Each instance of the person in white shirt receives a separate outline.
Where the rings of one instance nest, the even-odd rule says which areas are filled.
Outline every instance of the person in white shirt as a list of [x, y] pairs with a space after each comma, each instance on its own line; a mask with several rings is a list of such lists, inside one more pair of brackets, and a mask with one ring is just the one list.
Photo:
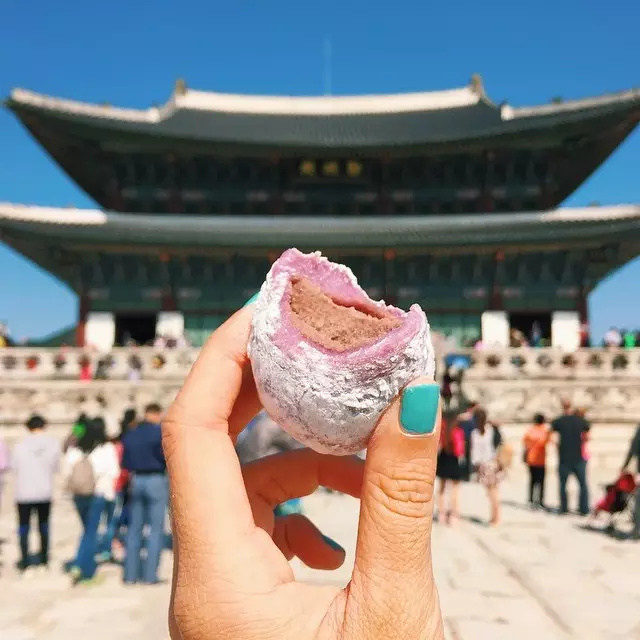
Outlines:
[[48, 566], [49, 536], [49, 526], [53, 489], [53, 478], [57, 470], [60, 453], [60, 444], [57, 439], [46, 433], [46, 422], [40, 415], [32, 415], [27, 422], [28, 435], [15, 445], [11, 454], [10, 466], [14, 476], [14, 497], [18, 513], [19, 535], [21, 558], [18, 564], [19, 571], [23, 572], [30, 566], [29, 543], [31, 518], [34, 511], [38, 516], [38, 525], [41, 548], [38, 565]]
[[474, 413], [475, 426], [470, 436], [470, 451], [471, 465], [477, 472], [479, 482], [486, 487], [490, 505], [490, 526], [498, 525], [500, 518], [500, 507], [498, 491], [499, 483], [505, 474], [498, 461], [498, 448], [501, 443], [501, 437], [499, 431], [492, 425], [487, 423], [487, 415], [485, 409], [477, 408]]
[[63, 472], [68, 490], [72, 495], [83, 529], [76, 556], [70, 571], [74, 583], [89, 581], [94, 577], [96, 570], [97, 535], [101, 517], [106, 503], [115, 501], [115, 482], [120, 472], [120, 467], [116, 450], [112, 443], [106, 443], [105, 424], [101, 418], [96, 418], [87, 422], [83, 433], [78, 439], [77, 444], [68, 448], [63, 461]]
[[[122, 506], [122, 500], [119, 500], [119, 486], [121, 482], [120, 455], [118, 447], [122, 428], [117, 416], [114, 411], [106, 410], [104, 416], [106, 443], [102, 446], [106, 449], [111, 449], [118, 462], [119, 472], [115, 479], [113, 493], [108, 492], [105, 496], [103, 516], [104, 529], [98, 539], [97, 549], [99, 562], [106, 562], [112, 559], [112, 554], [111, 550], [117, 527], [116, 522], [120, 517]], [[112, 454], [109, 454], [112, 460]]]
[[611, 327], [604, 335], [604, 340], [605, 346], [613, 348], [621, 346], [622, 342], [622, 336], [619, 330], [615, 327]]

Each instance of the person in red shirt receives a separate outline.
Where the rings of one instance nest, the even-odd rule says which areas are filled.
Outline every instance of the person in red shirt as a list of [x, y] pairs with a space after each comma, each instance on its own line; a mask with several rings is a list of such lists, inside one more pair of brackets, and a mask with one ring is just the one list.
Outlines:
[[525, 460], [528, 466], [530, 475], [529, 492], [529, 503], [531, 507], [539, 506], [544, 508], [544, 488], [546, 456], [546, 447], [551, 438], [551, 433], [542, 414], [539, 413], [534, 416], [534, 423], [527, 431], [524, 436]]
[[[458, 490], [461, 477], [465, 453], [465, 437], [463, 429], [459, 426], [457, 414], [453, 412], [447, 412], [443, 414], [436, 474], [440, 481], [437, 502], [439, 517], [443, 518], [446, 524], [452, 523], [458, 516]], [[450, 495], [450, 508], [448, 513], [445, 509], [445, 494], [447, 486], [451, 486]]]

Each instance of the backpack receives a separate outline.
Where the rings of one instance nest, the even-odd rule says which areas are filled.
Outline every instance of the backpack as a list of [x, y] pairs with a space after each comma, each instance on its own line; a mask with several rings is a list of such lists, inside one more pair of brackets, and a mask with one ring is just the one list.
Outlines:
[[67, 482], [67, 490], [74, 495], [83, 496], [90, 496], [94, 494], [96, 484], [94, 471], [89, 457], [85, 455], [74, 464]]
[[508, 469], [511, 465], [512, 460], [513, 456], [513, 449], [509, 443], [502, 442], [497, 449], [497, 453], [496, 457], [499, 465], [501, 469]]

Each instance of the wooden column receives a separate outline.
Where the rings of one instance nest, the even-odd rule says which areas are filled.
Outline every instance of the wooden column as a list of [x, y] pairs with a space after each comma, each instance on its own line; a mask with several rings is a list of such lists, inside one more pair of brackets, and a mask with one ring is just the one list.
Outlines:
[[579, 316], [581, 324], [588, 324], [589, 320], [588, 313], [588, 292], [586, 286], [582, 285], [579, 292], [578, 296], [578, 300], [577, 309]]
[[79, 297], [78, 314], [78, 321], [76, 326], [75, 337], [76, 346], [81, 347], [85, 347], [85, 333], [87, 318], [89, 311], [89, 299], [84, 291]]
[[173, 311], [177, 310], [176, 298], [174, 291], [174, 284], [171, 276], [170, 263], [171, 257], [166, 251], [159, 254], [159, 259], [162, 264], [163, 277], [162, 290], [163, 290], [161, 307], [162, 311]]
[[386, 304], [395, 305], [397, 304], [397, 294], [395, 286], [394, 264], [396, 256], [396, 252], [392, 249], [386, 249], [383, 254], [384, 258], [384, 273], [383, 294]]
[[504, 252], [501, 250], [497, 250], [494, 255], [494, 260], [493, 277], [491, 294], [489, 304], [489, 310], [504, 310], [504, 304], [501, 290], [500, 289], [500, 279], [502, 263], [504, 259]]

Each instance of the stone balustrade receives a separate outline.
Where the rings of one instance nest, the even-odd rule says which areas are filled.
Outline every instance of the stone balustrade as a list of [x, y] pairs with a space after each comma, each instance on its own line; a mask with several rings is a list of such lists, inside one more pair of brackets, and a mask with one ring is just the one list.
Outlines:
[[[562, 399], [569, 399], [573, 405], [585, 409], [588, 419], [600, 422], [632, 424], [640, 422], [640, 349], [582, 349], [570, 354], [554, 349], [519, 348], [496, 350], [459, 350], [439, 358], [438, 372], [443, 373], [446, 362], [453, 360], [453, 391], [459, 401], [475, 400], [487, 408], [491, 419], [508, 423], [528, 423], [537, 411], [549, 416], [559, 413]], [[119, 414], [130, 405], [140, 409], [149, 401], [159, 401], [165, 408], [170, 403], [198, 354], [197, 349], [161, 349], [145, 348], [116, 348], [106, 354], [71, 348], [10, 348], [0, 350], [0, 424], [20, 424], [32, 412], [40, 412], [53, 422], [67, 424], [76, 417], [83, 402], [103, 401], [109, 410]], [[89, 367], [91, 379], [80, 383], [82, 367]]]
[[[115, 348], [106, 354], [77, 348], [20, 348], [0, 349], [0, 380], [79, 380], [83, 365], [88, 365], [92, 378], [112, 380], [142, 379], [155, 380], [161, 379], [172, 380], [185, 378], [198, 353], [198, 349], [165, 349], [149, 347]], [[552, 348], [525, 348], [475, 350], [471, 349], [457, 349], [447, 357], [455, 360], [455, 356], [467, 364], [464, 375], [464, 380], [589, 379], [640, 379], [640, 349], [610, 349], [590, 348], [568, 353]], [[440, 357], [439, 373], [444, 371], [444, 357]]]
[[[460, 355], [460, 361], [465, 360], [469, 363], [464, 373], [464, 380], [538, 380], [542, 379], [565, 380], [575, 379], [594, 380], [602, 379], [611, 380], [640, 380], [640, 348], [630, 349], [616, 349], [584, 348], [571, 353], [552, 348], [539, 348], [524, 347], [520, 348], [476, 350], [468, 349], [456, 350], [455, 355]], [[455, 354], [450, 354], [448, 358], [453, 359]]]
[[[476, 401], [487, 408], [491, 418], [500, 422], [529, 422], [538, 411], [549, 417], [560, 413], [562, 401], [566, 399], [575, 407], [585, 411], [588, 419], [604, 423], [640, 423], [640, 349], [581, 349], [571, 353], [551, 348], [539, 349], [524, 347], [512, 349], [461, 350], [447, 356], [445, 362], [453, 361], [454, 392], [461, 392], [465, 398]], [[460, 377], [456, 361], [462, 366], [467, 365]]]
[[134, 380], [138, 379], [153, 380], [170, 380], [183, 379], [190, 369], [198, 354], [198, 350], [193, 348], [179, 349], [164, 349], [149, 347], [123, 348], [115, 348], [108, 353], [102, 353], [76, 348], [21, 348], [0, 349], [0, 381], [11, 380], [80, 380], [83, 367], [88, 367], [91, 377], [106, 380]]

